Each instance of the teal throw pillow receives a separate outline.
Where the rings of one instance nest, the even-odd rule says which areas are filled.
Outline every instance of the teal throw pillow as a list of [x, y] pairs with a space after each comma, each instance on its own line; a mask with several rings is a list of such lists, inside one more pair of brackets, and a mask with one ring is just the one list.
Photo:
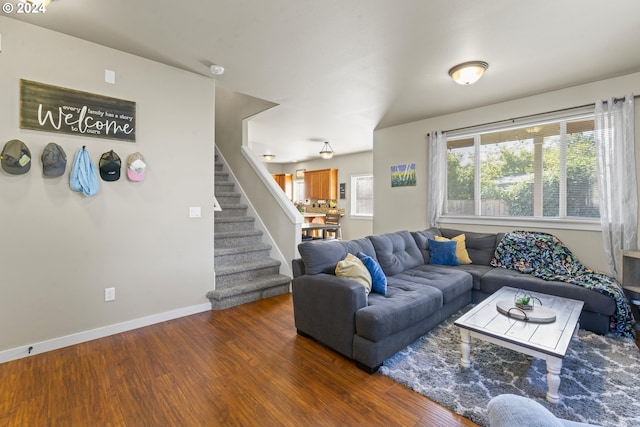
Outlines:
[[459, 265], [458, 259], [456, 253], [457, 242], [453, 241], [439, 241], [428, 239], [430, 254], [430, 264], [434, 264], [455, 266]]
[[368, 270], [371, 276], [372, 280], [372, 287], [371, 291], [379, 294], [386, 295], [387, 291], [387, 279], [382, 269], [378, 263], [374, 259], [367, 255], [362, 252], [358, 252], [357, 256], [363, 263]]

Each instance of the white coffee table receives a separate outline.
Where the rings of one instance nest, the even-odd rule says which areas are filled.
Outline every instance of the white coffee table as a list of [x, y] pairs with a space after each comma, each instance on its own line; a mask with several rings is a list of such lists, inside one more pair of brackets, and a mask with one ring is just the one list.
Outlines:
[[584, 302], [576, 300], [534, 292], [527, 292], [541, 301], [543, 306], [550, 308], [556, 312], [556, 321], [551, 323], [535, 323], [511, 318], [499, 312], [496, 307], [496, 302], [506, 299], [513, 299], [519, 289], [504, 286], [453, 323], [460, 328], [461, 338], [461, 365], [466, 368], [471, 366], [470, 354], [472, 337], [496, 344], [546, 361], [548, 390], [546, 396], [548, 402], [557, 403], [560, 399], [558, 393], [562, 364], [569, 344], [573, 336], [577, 337], [578, 321]]

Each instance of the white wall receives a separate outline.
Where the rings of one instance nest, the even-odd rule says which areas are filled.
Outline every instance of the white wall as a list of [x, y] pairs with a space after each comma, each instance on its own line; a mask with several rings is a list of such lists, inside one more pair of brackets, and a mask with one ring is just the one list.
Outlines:
[[[210, 79], [0, 16], [2, 47], [0, 58], [0, 143], [16, 138], [26, 143], [32, 152], [33, 166], [28, 174], [17, 176], [0, 171], [0, 217], [2, 224], [0, 251], [2, 297], [0, 302], [0, 350], [16, 349], [16, 358], [27, 353], [23, 346], [185, 308], [202, 311], [208, 304], [205, 294], [214, 287], [213, 260], [214, 83]], [[25, 79], [137, 102], [136, 143], [19, 129], [19, 79]], [[100, 182], [99, 194], [89, 199], [69, 189], [68, 172], [75, 152], [85, 144], [96, 166], [101, 154], [113, 148], [123, 159], [140, 150], [149, 166], [144, 182], [130, 183], [124, 176], [117, 182]], [[50, 140], [61, 144], [68, 156], [67, 174], [58, 178], [43, 178], [40, 158], [41, 151]], [[189, 206], [202, 206], [202, 217], [194, 220], [188, 217]], [[116, 287], [116, 301], [104, 302], [105, 287]], [[116, 85], [104, 82], [106, 68], [116, 71]]]
[[[374, 131], [374, 152], [373, 165], [375, 178], [374, 187], [374, 221], [373, 228], [375, 233], [389, 232], [401, 229], [416, 230], [423, 229], [427, 226], [426, 211], [428, 203], [426, 194], [428, 178], [426, 132], [452, 129], [497, 121], [594, 103], [598, 99], [606, 99], [611, 96], [622, 96], [629, 93], [640, 94], [640, 73], [628, 75], [493, 105]], [[586, 266], [602, 271], [608, 271], [600, 232], [553, 229], [546, 229], [561, 239]], [[390, 166], [410, 162], [416, 162], [417, 185], [413, 187], [390, 187]], [[513, 227], [473, 227], [442, 223], [443, 227], [474, 231], [510, 231]], [[636, 158], [639, 159], [640, 135], [640, 108], [636, 108]]]
[[[300, 169], [311, 170], [316, 170], [332, 168], [338, 169], [338, 183], [346, 183], [345, 199], [337, 199], [337, 207], [345, 209], [345, 217], [341, 220], [342, 228], [342, 239], [349, 240], [365, 237], [372, 234], [373, 226], [373, 222], [371, 219], [355, 218], [350, 217], [351, 209], [351, 175], [369, 174], [373, 172], [373, 152], [368, 151], [359, 153], [344, 155], [337, 155], [328, 160], [318, 159], [292, 164], [283, 164], [278, 167], [275, 165], [268, 165], [269, 169], [273, 173], [291, 173], [295, 177], [296, 170]], [[378, 203], [384, 203], [384, 200], [379, 200], [374, 197], [374, 206]]]

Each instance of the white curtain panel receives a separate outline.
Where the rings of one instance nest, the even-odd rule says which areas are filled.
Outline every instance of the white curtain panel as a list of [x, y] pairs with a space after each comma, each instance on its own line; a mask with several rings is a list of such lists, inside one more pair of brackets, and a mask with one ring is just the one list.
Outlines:
[[444, 206], [446, 186], [446, 137], [444, 132], [431, 132], [427, 135], [428, 147], [428, 163], [429, 167], [428, 174], [427, 197], [428, 203], [427, 222], [429, 227], [436, 227], [440, 217], [444, 211]]
[[595, 134], [597, 149], [598, 181], [600, 196], [600, 212], [604, 246], [611, 274], [617, 278], [622, 267], [617, 265], [618, 254], [622, 250], [633, 250], [637, 248], [637, 226], [638, 210], [634, 132], [634, 95], [629, 93], [623, 100], [611, 98], [606, 101], [597, 101], [595, 107]]

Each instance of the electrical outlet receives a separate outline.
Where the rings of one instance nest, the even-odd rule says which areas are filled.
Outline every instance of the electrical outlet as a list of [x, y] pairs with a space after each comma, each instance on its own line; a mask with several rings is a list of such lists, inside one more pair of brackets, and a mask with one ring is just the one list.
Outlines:
[[106, 302], [115, 300], [115, 288], [105, 288], [104, 293], [105, 300]]

